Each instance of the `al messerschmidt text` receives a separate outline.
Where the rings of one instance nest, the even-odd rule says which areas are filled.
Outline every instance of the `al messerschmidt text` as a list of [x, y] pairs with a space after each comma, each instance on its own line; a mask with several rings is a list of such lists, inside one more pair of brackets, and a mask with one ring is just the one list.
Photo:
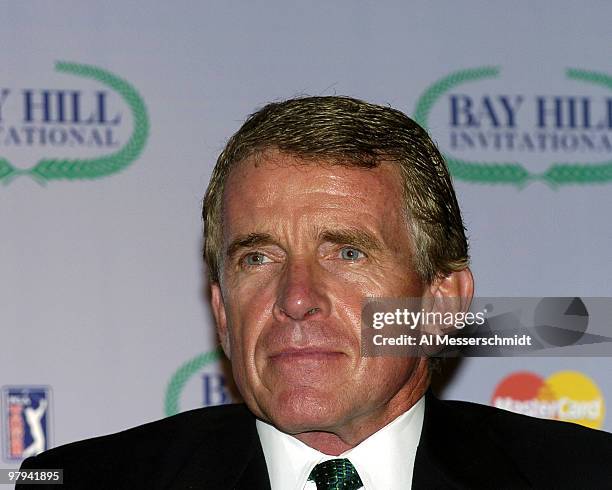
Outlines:
[[378, 346], [392, 346], [396, 345], [401, 346], [405, 345], [412, 346], [420, 345], [435, 346], [532, 346], [532, 336], [525, 334], [521, 335], [515, 334], [511, 337], [503, 337], [496, 334], [490, 337], [457, 337], [450, 335], [421, 334], [417, 344], [417, 337], [406, 334], [394, 337], [386, 337], [381, 334], [378, 334], [373, 337], [373, 343]]

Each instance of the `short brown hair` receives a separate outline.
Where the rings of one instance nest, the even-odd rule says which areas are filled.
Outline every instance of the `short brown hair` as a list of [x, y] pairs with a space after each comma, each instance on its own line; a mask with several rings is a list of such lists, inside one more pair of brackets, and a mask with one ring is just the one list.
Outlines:
[[468, 247], [460, 212], [448, 170], [440, 153], [426, 131], [400, 111], [347, 97], [326, 96], [322, 97], [302, 97], [269, 104], [251, 115], [237, 132], [231, 137], [217, 160], [203, 203], [204, 235], [204, 255], [211, 281], [219, 283], [222, 243], [222, 202], [225, 184], [232, 168], [249, 157], [260, 155], [267, 150], [277, 150], [310, 161], [371, 168], [384, 161], [396, 164], [401, 172], [407, 213], [412, 231], [416, 271], [427, 284], [437, 278], [465, 268], [468, 264]]

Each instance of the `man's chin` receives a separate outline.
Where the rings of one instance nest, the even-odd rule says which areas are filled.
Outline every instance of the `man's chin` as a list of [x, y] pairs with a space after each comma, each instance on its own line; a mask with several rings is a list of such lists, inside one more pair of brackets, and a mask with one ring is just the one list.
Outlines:
[[294, 389], [279, 393], [266, 409], [264, 414], [275, 427], [284, 432], [291, 434], [295, 434], [308, 431], [325, 431], [333, 429], [338, 423], [338, 416], [342, 408], [336, 396], [312, 389]]

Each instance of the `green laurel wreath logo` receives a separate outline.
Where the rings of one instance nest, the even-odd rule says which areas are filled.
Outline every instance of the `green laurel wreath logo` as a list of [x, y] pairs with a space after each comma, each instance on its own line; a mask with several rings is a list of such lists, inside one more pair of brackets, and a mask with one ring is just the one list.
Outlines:
[[165, 395], [164, 410], [166, 416], [174, 415], [180, 412], [179, 402], [180, 396], [186, 384], [190, 378], [205, 366], [214, 362], [221, 358], [222, 351], [219, 346], [217, 349], [200, 354], [187, 361], [178, 368], [171, 378], [167, 386]]
[[4, 158], [0, 158], [0, 181], [1, 181], [6, 178], [13, 176], [17, 171], [10, 163], [9, 161]]
[[[570, 184], [585, 184], [606, 183], [612, 181], [612, 161], [591, 164], [577, 163], [554, 163], [543, 173], [531, 173], [524, 166], [517, 162], [498, 163], [486, 162], [475, 162], [458, 159], [449, 154], [444, 156], [451, 173], [458, 179], [474, 183], [489, 184], [513, 184], [520, 187], [531, 181], [539, 180], [545, 182], [552, 187]], [[441, 96], [456, 86], [469, 82], [498, 77], [500, 71], [499, 67], [479, 67], [455, 72], [437, 81], [428, 88], [418, 100], [414, 115], [414, 120], [424, 127], [428, 127], [428, 120], [430, 111]], [[571, 68], [565, 71], [567, 78], [602, 86], [612, 90], [612, 77], [602, 73], [592, 72]]]
[[105, 85], [119, 94], [130, 108], [133, 118], [133, 131], [128, 141], [116, 152], [98, 157], [86, 159], [42, 159], [34, 167], [27, 169], [16, 169], [6, 158], [0, 158], [0, 181], [4, 179], [8, 181], [18, 175], [28, 175], [43, 184], [51, 180], [65, 179], [70, 180], [95, 179], [106, 176], [123, 170], [140, 155], [147, 141], [149, 130], [149, 122], [146, 107], [138, 92], [126, 81], [105, 70], [89, 65], [64, 62], [56, 62], [55, 67], [56, 71], [75, 75], [80, 77], [92, 79]]

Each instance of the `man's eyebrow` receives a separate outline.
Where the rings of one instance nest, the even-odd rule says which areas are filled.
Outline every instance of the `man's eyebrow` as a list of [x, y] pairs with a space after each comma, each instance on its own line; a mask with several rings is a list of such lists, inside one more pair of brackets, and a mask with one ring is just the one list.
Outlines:
[[239, 235], [231, 241], [227, 249], [227, 257], [233, 257], [240, 249], [268, 245], [276, 243], [270, 234], [264, 233], [251, 233], [246, 235]]
[[340, 244], [352, 245], [365, 250], [371, 250], [375, 251], [383, 249], [380, 241], [377, 237], [365, 230], [348, 228], [350, 229], [326, 230], [319, 235], [323, 241]]

